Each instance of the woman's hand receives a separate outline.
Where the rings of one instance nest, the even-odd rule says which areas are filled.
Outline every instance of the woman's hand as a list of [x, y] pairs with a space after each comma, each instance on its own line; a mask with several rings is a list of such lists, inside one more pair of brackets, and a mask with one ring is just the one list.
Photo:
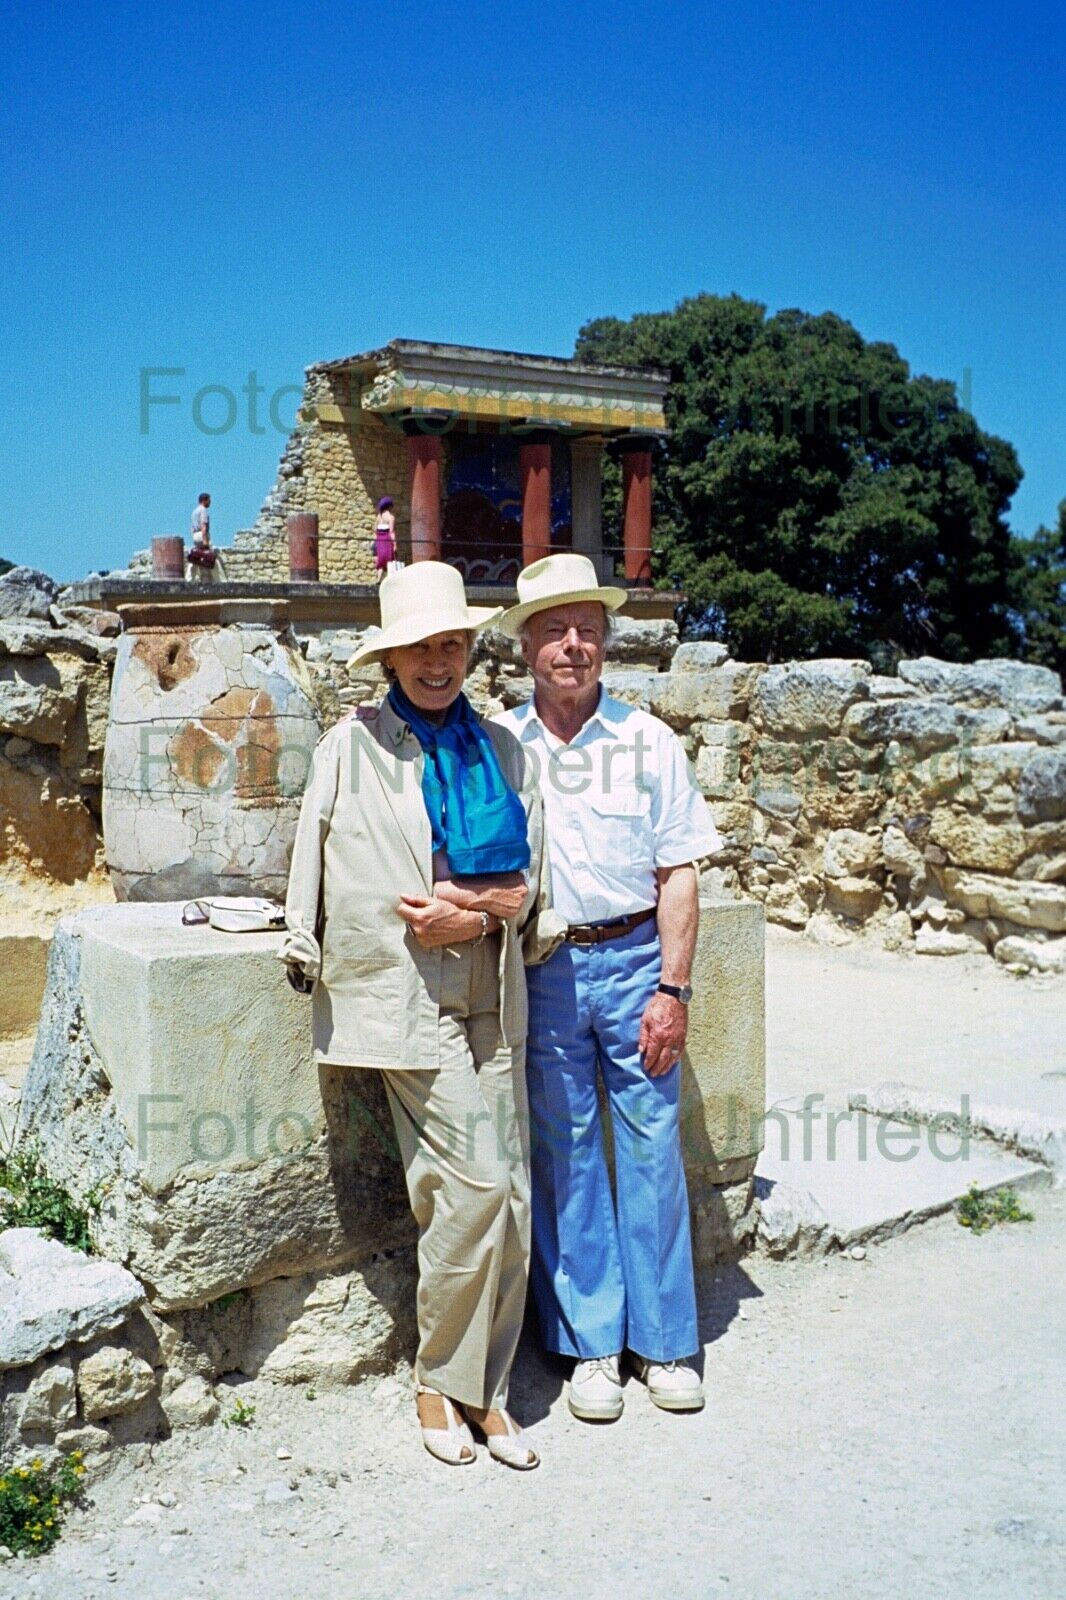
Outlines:
[[470, 878], [459, 884], [450, 879], [442, 879], [434, 884], [434, 895], [459, 908], [480, 912], [484, 910], [501, 919], [511, 919], [519, 914], [525, 901], [527, 889], [524, 873], [514, 872], [483, 879]]
[[442, 898], [401, 895], [397, 913], [410, 927], [417, 942], [426, 949], [469, 941], [480, 936], [483, 922], [479, 913], [459, 907]]

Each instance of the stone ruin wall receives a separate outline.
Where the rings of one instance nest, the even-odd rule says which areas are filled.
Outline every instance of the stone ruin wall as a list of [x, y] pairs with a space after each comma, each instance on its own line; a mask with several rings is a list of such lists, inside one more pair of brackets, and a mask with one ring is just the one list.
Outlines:
[[[283, 448], [275, 482], [265, 498], [253, 528], [236, 532], [231, 546], [219, 546], [226, 581], [289, 582], [287, 519], [293, 512], [312, 511], [318, 513], [320, 577], [323, 582], [376, 583], [372, 549], [378, 499], [387, 494], [395, 498], [396, 534], [402, 549], [410, 534], [407, 454], [405, 436], [365, 409], [356, 424], [300, 419]], [[319, 405], [346, 406], [350, 385], [344, 375], [313, 367], [307, 369], [302, 410]], [[129, 563], [130, 574], [150, 575], [151, 550], [138, 551]]]
[[[938, 955], [987, 951], [1020, 968], [1066, 972], [1066, 706], [1059, 677], [1047, 669], [1004, 660], [956, 666], [930, 657], [901, 662], [897, 676], [876, 675], [864, 661], [820, 660], [764, 664], [731, 661], [719, 643], [679, 643], [673, 623], [621, 620], [610, 648], [606, 680], [613, 693], [660, 716], [681, 735], [726, 846], [708, 871], [714, 891], [761, 900], [769, 920], [830, 944], [866, 932], [891, 949]], [[88, 882], [99, 882], [101, 759], [117, 618], [62, 610], [53, 600], [49, 616], [0, 619], [0, 871], [9, 921], [42, 883], [70, 910]], [[377, 669], [352, 677], [345, 664], [360, 635], [353, 629], [325, 629], [302, 637], [326, 725], [353, 704], [379, 699], [383, 684]], [[476, 706], [489, 712], [524, 700], [531, 686], [512, 645], [498, 637], [480, 643], [467, 688]]]

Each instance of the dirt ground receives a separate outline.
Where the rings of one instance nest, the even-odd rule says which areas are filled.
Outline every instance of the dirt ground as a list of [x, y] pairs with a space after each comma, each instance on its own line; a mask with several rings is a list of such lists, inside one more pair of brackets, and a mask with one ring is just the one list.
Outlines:
[[[1066, 1414], [1061, 1403], [1066, 1322], [1066, 1190], [1039, 1189], [1021, 1197], [1036, 1219], [974, 1236], [946, 1215], [869, 1250], [864, 1260], [775, 1263], [752, 1256], [700, 1285], [707, 1409], [688, 1418], [657, 1412], [636, 1380], [629, 1380], [622, 1420], [598, 1427], [571, 1419], [565, 1403], [565, 1366], [540, 1356], [528, 1328], [512, 1383], [512, 1409], [529, 1425], [543, 1465], [528, 1475], [509, 1471], [480, 1452], [475, 1466], [450, 1470], [431, 1459], [420, 1444], [407, 1372], [341, 1391], [283, 1390], [252, 1381], [233, 1391], [257, 1407], [248, 1429], [213, 1427], [132, 1452], [71, 1519], [57, 1548], [42, 1559], [0, 1565], [0, 1600], [31, 1594], [73, 1600], [113, 1595], [168, 1600], [201, 1595], [283, 1600], [306, 1593], [348, 1600], [659, 1596], [675, 1600], [864, 1600], [905, 1593], [926, 1600], [1034, 1600], [1066, 1595]], [[1066, 984], [1012, 979], [986, 961], [905, 959], [862, 948], [822, 951], [771, 928], [768, 935], [769, 1098], [816, 1090], [834, 1095], [890, 1077], [958, 1086], [1007, 1074], [1019, 1093], [1064, 1066]]]

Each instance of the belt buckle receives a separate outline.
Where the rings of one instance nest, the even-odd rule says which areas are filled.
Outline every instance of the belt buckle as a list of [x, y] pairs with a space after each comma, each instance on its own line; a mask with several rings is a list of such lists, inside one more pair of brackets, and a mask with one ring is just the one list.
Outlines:
[[588, 947], [597, 942], [595, 930], [587, 925], [577, 925], [567, 932], [567, 941], [577, 946]]

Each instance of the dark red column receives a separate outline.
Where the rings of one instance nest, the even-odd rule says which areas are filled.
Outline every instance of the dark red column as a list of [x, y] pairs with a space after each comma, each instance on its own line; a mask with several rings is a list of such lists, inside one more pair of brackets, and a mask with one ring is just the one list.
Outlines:
[[442, 443], [440, 437], [418, 433], [408, 433], [407, 442], [410, 475], [411, 543], [412, 560], [439, 560], [441, 548], [441, 483]]
[[289, 571], [291, 581], [319, 581], [319, 519], [315, 512], [290, 513], [287, 520]]
[[626, 580], [641, 585], [651, 584], [652, 474], [652, 454], [650, 442], [642, 440], [631, 445], [625, 442], [620, 445], [623, 468], [624, 546], [624, 567]]
[[551, 442], [538, 441], [522, 443], [519, 450], [520, 481], [522, 494], [522, 564], [526, 566], [548, 555], [551, 545]]
[[182, 536], [153, 536], [151, 543], [153, 578], [183, 580], [185, 573], [185, 546]]

